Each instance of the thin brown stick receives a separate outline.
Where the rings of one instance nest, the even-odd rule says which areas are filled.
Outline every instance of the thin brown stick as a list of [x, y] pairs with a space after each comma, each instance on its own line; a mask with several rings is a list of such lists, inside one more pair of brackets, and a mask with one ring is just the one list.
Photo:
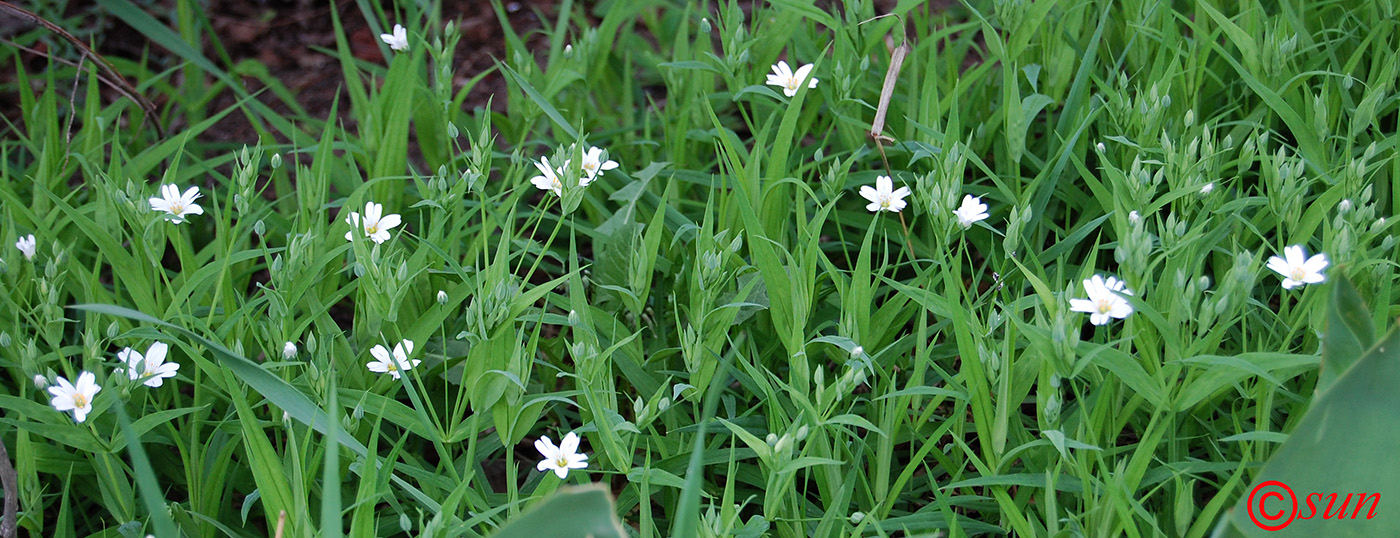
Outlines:
[[[79, 68], [79, 63], [63, 58], [51, 56], [46, 52], [19, 44], [4, 38], [0, 38], [0, 43], [37, 56], [45, 56], [58, 63], [72, 67]], [[97, 71], [96, 76], [103, 84], [114, 88], [118, 85], [103, 73]]]
[[279, 514], [278, 522], [275, 531], [275, 538], [283, 538], [284, 534], [284, 530], [286, 518], [286, 514], [285, 510], [281, 510]]
[[[65, 146], [64, 157], [59, 169], [65, 171], [71, 156], [72, 127], [78, 114], [76, 102], [76, 92], [78, 92], [80, 77], [75, 75], [69, 97], [70, 113], [65, 129]], [[79, 64], [77, 71], [82, 73], [82, 68], [88, 55], [84, 52], [79, 58]]]
[[4, 498], [4, 505], [3, 518], [0, 518], [0, 538], [15, 538], [17, 531], [18, 493], [17, 485], [18, 477], [2, 439], [0, 439], [0, 484], [3, 488]]
[[0, 12], [9, 12], [20, 18], [45, 28], [64, 39], [95, 60], [95, 63], [106, 76], [99, 76], [99, 80], [104, 82], [127, 98], [135, 102], [144, 112], [142, 122], [150, 118], [160, 137], [164, 137], [163, 129], [156, 120], [156, 106], [136, 90], [111, 64], [80, 40], [62, 28], [33, 13], [12, 4], [4, 0], [0, 0]]
[[[886, 42], [891, 54], [891, 61], [884, 78], [876, 112], [868, 136], [874, 141], [888, 175], [893, 181], [894, 175], [883, 147], [884, 142], [894, 142], [893, 138], [883, 135], [883, 129], [887, 115], [889, 104], [905, 59], [912, 48], [906, 39], [901, 39], [900, 46], [893, 46], [893, 35], [886, 35]], [[899, 215], [901, 226], [905, 236], [907, 249], [911, 257], [911, 263], [917, 256], [912, 248], [912, 241], [907, 224], [901, 211]], [[874, 20], [890, 15], [883, 15], [869, 20]]]

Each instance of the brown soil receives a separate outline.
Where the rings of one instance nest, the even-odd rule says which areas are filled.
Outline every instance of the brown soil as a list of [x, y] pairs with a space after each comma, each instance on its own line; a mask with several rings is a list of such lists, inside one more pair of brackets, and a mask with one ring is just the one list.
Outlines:
[[[356, 1], [336, 0], [334, 6], [322, 0], [206, 0], [201, 3], [213, 35], [204, 37], [203, 54], [224, 69], [250, 58], [266, 66], [268, 73], [291, 91], [300, 107], [312, 118], [325, 119], [338, 95], [340, 99], [339, 120], [349, 125], [341, 65], [333, 55], [336, 45], [330, 9], [335, 9], [345, 30], [352, 54], [360, 60], [384, 63], [377, 32], [372, 31]], [[88, 0], [72, 1], [63, 13], [43, 12], [37, 13], [86, 42], [94, 43], [94, 51], [111, 60], [145, 61], [151, 71], [160, 72], [180, 64], [181, 58], [149, 42], [144, 36]], [[489, 2], [482, 0], [442, 0], [442, 19], [456, 21], [462, 37], [455, 55], [456, 89], [505, 56], [504, 30]], [[47, 68], [50, 54], [61, 60], [77, 60], [78, 53], [54, 34], [0, 12], [0, 38], [29, 44], [30, 51], [20, 51], [20, 60], [31, 77]], [[541, 16], [551, 21], [556, 15], [555, 0], [505, 0], [510, 25], [534, 50], [543, 47]], [[235, 112], [200, 138], [207, 142], [252, 143], [258, 138], [245, 116]], [[470, 90], [464, 108], [468, 110], [486, 106], [489, 97], [507, 89], [499, 73], [490, 74]], [[173, 0], [138, 1], [133, 2], [174, 29], [175, 8]], [[19, 120], [18, 99], [4, 91], [0, 96], [0, 114], [13, 121]], [[9, 53], [0, 57], [0, 85], [12, 84], [16, 77]], [[208, 104], [205, 114], [212, 114], [234, 104], [234, 93], [226, 91]], [[291, 113], [289, 107], [268, 91], [258, 97], [278, 112]], [[145, 93], [161, 111], [166, 108], [165, 97], [152, 90]], [[178, 132], [184, 118], [165, 119], [167, 132]], [[250, 91], [262, 90], [262, 83], [250, 76], [241, 80]], [[118, 93], [104, 90], [104, 102], [122, 98]], [[499, 111], [505, 100], [497, 98], [493, 107]], [[382, 2], [392, 18], [392, 2]], [[174, 73], [169, 81], [179, 81], [180, 73]], [[24, 38], [33, 31], [40, 39]], [[219, 58], [227, 53], [228, 64]]]

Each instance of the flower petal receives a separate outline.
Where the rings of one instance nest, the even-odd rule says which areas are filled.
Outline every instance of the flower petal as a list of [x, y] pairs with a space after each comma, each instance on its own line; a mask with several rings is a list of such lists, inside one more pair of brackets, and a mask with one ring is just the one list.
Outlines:
[[561, 452], [568, 454], [572, 454], [576, 452], [580, 442], [579, 438], [574, 432], [570, 432], [561, 440], [559, 448]]
[[558, 448], [553, 443], [548, 436], [542, 436], [535, 441], [534, 445], [541, 455], [548, 460], [555, 458], [558, 452]]

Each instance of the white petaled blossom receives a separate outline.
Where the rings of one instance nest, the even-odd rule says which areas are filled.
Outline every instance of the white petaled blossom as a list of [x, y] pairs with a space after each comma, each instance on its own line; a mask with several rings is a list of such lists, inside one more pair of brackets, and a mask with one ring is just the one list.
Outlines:
[[406, 29], [399, 24], [395, 24], [392, 33], [381, 34], [379, 38], [392, 49], [396, 51], [406, 51], [409, 47], [408, 39]]
[[[587, 177], [588, 183], [602, 175], [604, 171], [616, 169], [619, 165], [616, 161], [610, 160], [604, 160], [603, 150], [597, 147], [591, 147], [582, 157], [582, 170]], [[581, 184], [585, 184], [581, 179]]]
[[1203, 186], [1200, 190], [1200, 195], [1208, 195], [1213, 191], [1215, 187], [1213, 181]]
[[1122, 295], [1133, 295], [1132, 291], [1126, 287], [1124, 283], [1113, 277], [1109, 277], [1106, 281], [1101, 275], [1096, 275], [1082, 282], [1088, 297], [1087, 299], [1071, 299], [1071, 310], [1091, 314], [1090, 321], [1093, 325], [1103, 325], [1108, 323], [1111, 318], [1123, 319], [1132, 313], [1134, 309]]
[[1349, 199], [1343, 199], [1338, 205], [1338, 211], [1343, 213], [1347, 212], [1351, 210], [1353, 205]]
[[154, 342], [144, 356], [131, 348], [125, 348], [118, 352], [117, 358], [125, 365], [118, 370], [124, 369], [132, 381], [139, 381], [150, 387], [161, 387], [165, 378], [175, 377], [180, 365], [174, 362], [165, 362], [168, 351], [168, 345], [161, 342]]
[[[780, 61], [772, 67], [773, 73], [767, 75], [766, 84], [782, 87], [785, 95], [789, 97], [795, 96], [800, 88], [801, 81], [813, 70], [813, 64], [807, 64], [800, 67], [794, 72], [785, 61]], [[808, 81], [808, 87], [814, 89], [819, 81], [814, 77]]]
[[449, 300], [449, 296], [445, 290], [438, 290], [436, 298], [438, 303], [441, 305], [445, 305]]
[[1308, 258], [1301, 245], [1294, 245], [1284, 248], [1284, 257], [1272, 256], [1267, 263], [1268, 268], [1283, 276], [1282, 287], [1287, 290], [1307, 284], [1321, 283], [1325, 280], [1322, 270], [1328, 266], [1328, 260], [1324, 254], [1320, 253]]
[[400, 379], [402, 370], [408, 370], [419, 365], [422, 361], [415, 359], [410, 361], [407, 356], [412, 353], [415, 344], [410, 340], [405, 340], [394, 346], [392, 353], [382, 345], [376, 345], [371, 349], [371, 353], [377, 360], [366, 364], [369, 370], [378, 373], [387, 373], [395, 379]]
[[160, 197], [152, 197], [148, 200], [152, 210], [165, 212], [170, 215], [169, 219], [173, 224], [183, 223], [188, 215], [203, 215], [203, 208], [194, 201], [202, 196], [197, 186], [193, 186], [181, 193], [175, 185], [167, 184], [161, 186]]
[[907, 204], [903, 199], [912, 193], [909, 188], [902, 186], [898, 189], [893, 189], [892, 179], [888, 176], [881, 175], [876, 178], [875, 187], [865, 185], [859, 190], [860, 195], [870, 202], [866, 207], [868, 211], [875, 212], [883, 211], [900, 212]]
[[563, 438], [557, 447], [548, 436], [543, 436], [535, 441], [535, 446], [544, 459], [537, 464], [537, 470], [542, 472], [552, 471], [561, 479], [566, 478], [569, 470], [586, 468], [588, 456], [577, 451], [580, 440], [576, 433], [570, 432]]
[[1141, 218], [1139, 213], [1135, 210], [1129, 212], [1128, 217], [1129, 223], [1137, 223]]
[[282, 355], [285, 360], [290, 360], [295, 358], [298, 351], [297, 347], [294, 342], [288, 341], [283, 345]]
[[[562, 196], [563, 185], [560, 178], [565, 174], [564, 170], [570, 165], [570, 160], [565, 160], [562, 166], [558, 167], [551, 166], [547, 157], [541, 157], [540, 161], [533, 163], [542, 174], [529, 179], [531, 183], [540, 190], [546, 190], [552, 192], [557, 196]], [[579, 186], [587, 186], [595, 177], [586, 173], [579, 178]], [[599, 163], [600, 170], [616, 168], [616, 162]], [[612, 167], [606, 167], [608, 163], [612, 163]]]
[[102, 388], [96, 384], [94, 373], [84, 371], [80, 373], [76, 385], [61, 376], [57, 377], [55, 385], [47, 388], [52, 396], [51, 405], [60, 412], [72, 411], [76, 422], [84, 422], [87, 416], [92, 410], [92, 404], [95, 396]]
[[[357, 230], [363, 225], [364, 234], [376, 243], [381, 244], [391, 238], [389, 230], [400, 225], [401, 221], [400, 215], [396, 214], [383, 215], [383, 205], [371, 202], [366, 202], [364, 215], [352, 211], [345, 221]], [[353, 229], [345, 235], [347, 240], [353, 241], [355, 234]]]
[[953, 211], [956, 217], [960, 226], [965, 229], [970, 228], [973, 223], [986, 219], [988, 216], [987, 210], [988, 206], [982, 203], [979, 197], [975, 197], [970, 195], [965, 195], [959, 208]]
[[32, 261], [32, 260], [36, 254], [37, 248], [36, 237], [32, 234], [20, 237], [15, 244], [16, 248], [21, 251], [27, 261]]

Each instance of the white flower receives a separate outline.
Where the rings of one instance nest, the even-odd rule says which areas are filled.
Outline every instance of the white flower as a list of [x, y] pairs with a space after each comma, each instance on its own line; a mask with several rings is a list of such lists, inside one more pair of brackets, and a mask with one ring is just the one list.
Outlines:
[[192, 186], [182, 194], [175, 185], [166, 184], [161, 186], [161, 197], [152, 197], [148, 200], [152, 210], [163, 211], [171, 215], [169, 219], [174, 224], [183, 223], [187, 215], [203, 215], [203, 208], [194, 201], [202, 196], [197, 186]]
[[1282, 286], [1285, 290], [1304, 285], [1324, 282], [1324, 276], [1321, 272], [1328, 264], [1326, 256], [1320, 253], [1308, 258], [1300, 244], [1284, 248], [1284, 259], [1273, 255], [1267, 262], [1267, 267], [1283, 276]]
[[[772, 67], [773, 74], [768, 74], [766, 84], [782, 87], [785, 95], [791, 97], [796, 96], [802, 81], [813, 69], [813, 64], [807, 64], [800, 67], [794, 73], [785, 61], [780, 61]], [[808, 88], [815, 88], [818, 82], [817, 78], [811, 78], [808, 83]]]
[[138, 352], [130, 348], [125, 348], [117, 353], [118, 358], [125, 366], [117, 370], [125, 370], [132, 381], [142, 380], [144, 384], [150, 387], [161, 387], [164, 379], [174, 377], [180, 365], [173, 362], [166, 363], [165, 359], [168, 352], [168, 345], [161, 342], [155, 342], [150, 347], [144, 357]]
[[1208, 195], [1213, 191], [1214, 187], [1214, 183], [1210, 182], [1203, 186], [1200, 190], [1200, 195]]
[[449, 296], [445, 290], [438, 290], [436, 298], [438, 303], [441, 305], [445, 305], [449, 300]]
[[43, 375], [35, 375], [33, 380], [35, 387], [41, 390], [47, 387], [48, 383], [47, 378]]
[[1342, 213], [1349, 212], [1352, 208], [1352, 202], [1348, 199], [1343, 199], [1338, 205], [1338, 211]]
[[988, 217], [986, 204], [981, 203], [980, 198], [969, 195], [965, 195], [959, 208], [953, 212], [962, 228], [967, 229], [971, 227], [973, 223], [986, 219]]
[[[561, 177], [565, 174], [564, 170], [569, 166], [571, 161], [565, 160], [562, 166], [556, 168], [551, 166], [547, 157], [541, 157], [540, 161], [532, 164], [543, 174], [531, 178], [530, 182], [539, 189], [553, 192], [557, 196], [562, 196], [562, 187]], [[586, 186], [595, 178], [589, 174], [584, 174], [579, 180], [579, 186]], [[611, 160], [597, 165], [600, 170], [616, 168], [617, 164]]]
[[1090, 279], [1082, 281], [1088, 297], [1087, 299], [1071, 299], [1071, 311], [1091, 313], [1090, 321], [1094, 325], [1103, 325], [1108, 323], [1111, 318], [1124, 319], [1133, 312], [1133, 308], [1120, 293], [1132, 295], [1132, 291], [1126, 288], [1123, 282], [1111, 277], [1106, 281], [1100, 275], [1095, 275]]
[[413, 352], [414, 343], [410, 340], [404, 340], [393, 348], [392, 355], [388, 349], [381, 345], [376, 345], [371, 349], [371, 353], [378, 361], [367, 363], [367, 367], [370, 371], [378, 373], [387, 373], [395, 379], [399, 379], [401, 375], [401, 370], [408, 370], [420, 364], [421, 360], [415, 359], [411, 361], [406, 357]]
[[535, 441], [535, 446], [544, 459], [538, 463], [537, 470], [542, 472], [552, 470], [560, 479], [564, 479], [570, 469], [582, 469], [587, 467], [588, 455], [577, 452], [580, 438], [573, 432], [569, 432], [561, 441], [557, 448], [548, 436], [543, 436]]
[[36, 253], [36, 240], [34, 234], [30, 234], [22, 237], [21, 236], [15, 244], [16, 248], [20, 250], [26, 259], [31, 262]]
[[392, 49], [396, 51], [404, 51], [408, 50], [409, 46], [406, 29], [399, 24], [395, 24], [393, 28], [393, 34], [380, 34], [380, 39]]
[[903, 199], [911, 193], [910, 188], [902, 186], [898, 189], [893, 189], [892, 180], [889, 176], [880, 175], [876, 179], [876, 184], [874, 188], [868, 185], [862, 186], [859, 192], [861, 196], [870, 201], [866, 210], [873, 212], [881, 211], [900, 212], [907, 204]]
[[56, 385], [47, 389], [52, 394], [51, 405], [60, 412], [72, 411], [76, 422], [84, 422], [88, 413], [92, 412], [92, 403], [95, 396], [102, 388], [95, 383], [95, 377], [93, 373], [84, 371], [80, 373], [76, 386], [61, 376], [57, 376]]
[[616, 169], [619, 165], [616, 161], [610, 160], [603, 161], [603, 150], [597, 147], [592, 147], [582, 156], [582, 169], [587, 177], [587, 182], [581, 179], [580, 184], [585, 185], [600, 176], [604, 171]]
[[293, 341], [287, 341], [284, 345], [282, 352], [282, 356], [283, 356], [285, 360], [293, 360], [296, 356], [298, 351], [297, 347]]
[[1135, 210], [1129, 212], [1128, 219], [1130, 223], [1135, 223], [1139, 222], [1140, 218], [1140, 214]]
[[[363, 226], [364, 234], [376, 243], [381, 244], [391, 238], [388, 231], [401, 223], [401, 217], [397, 214], [383, 215], [383, 208], [381, 204], [366, 202], [365, 213], [363, 217]], [[361, 224], [361, 214], [352, 211], [345, 221], [353, 227], [359, 228]], [[353, 230], [345, 234], [346, 239], [353, 241], [355, 235]]]
[[853, 358], [858, 358], [864, 355], [865, 353], [863, 346], [857, 345], [852, 349], [850, 353]]

